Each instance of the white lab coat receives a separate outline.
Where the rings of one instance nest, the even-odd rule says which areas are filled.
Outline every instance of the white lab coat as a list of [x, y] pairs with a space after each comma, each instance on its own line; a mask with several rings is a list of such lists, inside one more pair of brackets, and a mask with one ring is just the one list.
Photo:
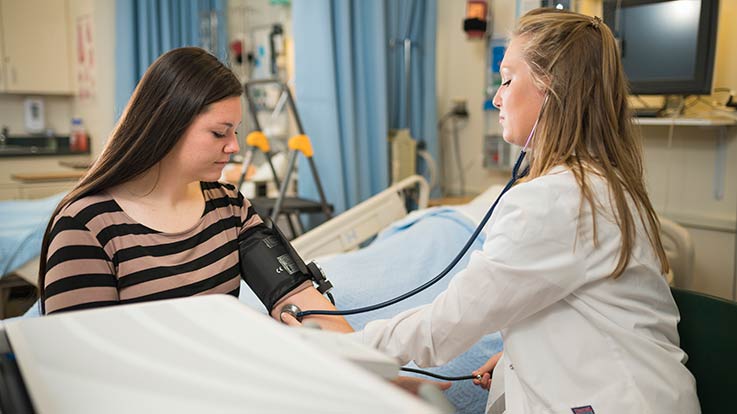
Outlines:
[[616, 413], [700, 413], [693, 377], [684, 365], [687, 356], [679, 347], [677, 328], [679, 313], [639, 219], [636, 245], [624, 274], [616, 279], [610, 277], [619, 257], [620, 232], [612, 218], [606, 182], [592, 174], [588, 176], [599, 203], [604, 206], [597, 218], [598, 247], [594, 247], [591, 210], [587, 202], [581, 203], [581, 193], [572, 173], [560, 166], [547, 175], [515, 186], [501, 200], [486, 229], [488, 236], [482, 250], [473, 252], [467, 268], [457, 274], [447, 289], [430, 304], [403, 312], [392, 319], [370, 322], [364, 330], [351, 335], [405, 362], [413, 360], [420, 366], [441, 365], [464, 352], [485, 334], [500, 330], [504, 341], [504, 357], [494, 372], [492, 394], [501, 392], [493, 387], [503, 379], [507, 413], [573, 413], [572, 408], [590, 406], [595, 414]]

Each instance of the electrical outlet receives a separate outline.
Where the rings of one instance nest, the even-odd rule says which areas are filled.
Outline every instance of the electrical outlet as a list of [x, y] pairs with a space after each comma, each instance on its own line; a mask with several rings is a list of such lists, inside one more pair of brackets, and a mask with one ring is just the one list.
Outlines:
[[464, 118], [468, 117], [467, 102], [466, 98], [454, 98], [451, 102], [451, 112], [457, 117]]
[[727, 107], [733, 108], [737, 108], [737, 100], [735, 100], [735, 95], [731, 93], [730, 94], [729, 98], [725, 105]]

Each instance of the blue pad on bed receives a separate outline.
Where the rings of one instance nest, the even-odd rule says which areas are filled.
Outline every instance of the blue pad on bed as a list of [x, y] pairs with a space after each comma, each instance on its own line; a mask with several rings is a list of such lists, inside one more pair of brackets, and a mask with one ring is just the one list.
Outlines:
[[[333, 292], [338, 309], [350, 309], [370, 305], [393, 298], [425, 283], [443, 270], [461, 249], [475, 229], [475, 224], [461, 214], [451, 209], [437, 208], [415, 213], [395, 223], [378, 235], [374, 242], [360, 250], [317, 260], [334, 286]], [[370, 320], [389, 318], [402, 311], [431, 302], [437, 295], [446, 289], [453, 275], [466, 266], [471, 253], [467, 253], [450, 274], [426, 290], [398, 304], [372, 312], [348, 316], [346, 320], [358, 331]], [[503, 348], [499, 333], [486, 336], [466, 352], [443, 366], [429, 369], [429, 371], [448, 376], [467, 376]], [[488, 392], [468, 381], [457, 381], [445, 394], [461, 413], [484, 413]], [[264, 308], [246, 287], [241, 294], [241, 300], [253, 306]], [[483, 243], [483, 232], [469, 250], [480, 250]], [[428, 377], [407, 373], [402, 373], [424, 378]]]
[[65, 194], [61, 193], [43, 199], [31, 200], [13, 200], [0, 202], [0, 276], [10, 273], [38, 255], [40, 251], [44, 232], [52, 213]]

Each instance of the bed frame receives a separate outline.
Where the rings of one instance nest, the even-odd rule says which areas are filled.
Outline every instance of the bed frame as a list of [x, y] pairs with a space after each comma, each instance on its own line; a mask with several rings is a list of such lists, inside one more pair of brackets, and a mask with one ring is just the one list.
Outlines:
[[292, 241], [293, 245], [303, 259], [307, 261], [319, 257], [353, 250], [395, 221], [407, 215], [406, 202], [406, 194], [408, 190], [417, 190], [417, 208], [426, 208], [429, 196], [429, 186], [426, 180], [418, 175], [413, 175], [392, 186], [341, 214], [318, 226]]
[[16, 275], [30, 284], [36, 286], [37, 282], [39, 263], [38, 257], [30, 260], [21, 267], [6, 275], [0, 276], [3, 278], [10, 275]]

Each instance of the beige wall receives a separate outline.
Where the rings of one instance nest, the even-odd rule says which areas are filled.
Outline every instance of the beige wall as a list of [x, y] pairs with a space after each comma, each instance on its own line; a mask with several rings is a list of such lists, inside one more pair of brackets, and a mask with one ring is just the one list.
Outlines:
[[730, 89], [737, 90], [737, 27], [734, 22], [737, 22], [737, 1], [733, 0], [721, 0], [719, 13], [717, 46], [716, 55], [714, 85], [716, 87], [729, 87]]
[[[94, 44], [96, 59], [94, 74], [96, 81], [96, 86], [93, 98], [81, 100], [76, 96], [71, 107], [74, 116], [82, 118], [92, 139], [93, 159], [98, 155], [111, 132], [115, 124], [114, 113], [115, 75], [115, 0], [70, 0], [70, 25], [73, 29], [72, 33], [76, 35], [76, 22], [78, 18], [88, 16], [92, 18]], [[77, 42], [72, 42], [73, 57], [77, 52]], [[76, 75], [76, 65], [73, 71]]]
[[[465, 173], [466, 191], [472, 193], [480, 193], [492, 184], [506, 181], [506, 172], [489, 171], [483, 168], [481, 151], [484, 133], [487, 125], [492, 132], [500, 132], [497, 112], [491, 112], [487, 121], [482, 110], [485, 82], [484, 72], [485, 68], [486, 44], [481, 40], [468, 40], [462, 29], [462, 23], [465, 16], [465, 2], [457, 0], [438, 1], [437, 61], [436, 65], [438, 108], [438, 118], [451, 108], [452, 99], [466, 99], [469, 115], [469, 120], [459, 124], [459, 136], [461, 143], [461, 158]], [[495, 1], [493, 12], [496, 17], [494, 33], [506, 33], [511, 29], [514, 18], [514, 1]], [[458, 175], [454, 164], [448, 164], [444, 175], [446, 180], [452, 184], [458, 182]], [[445, 134], [438, 138], [443, 140], [442, 148], [451, 147], [450, 130], [448, 127]]]
[[[36, 97], [40, 96], [44, 102], [45, 124], [47, 129], [51, 129], [60, 135], [64, 135], [68, 134], [70, 127], [70, 120], [72, 116], [71, 107], [73, 98], [69, 96], [51, 96], [31, 95]], [[0, 127], [5, 126], [9, 127], [9, 134], [14, 136], [27, 134], [24, 124], [24, 100], [27, 96], [26, 95], [4, 94], [0, 93]]]

